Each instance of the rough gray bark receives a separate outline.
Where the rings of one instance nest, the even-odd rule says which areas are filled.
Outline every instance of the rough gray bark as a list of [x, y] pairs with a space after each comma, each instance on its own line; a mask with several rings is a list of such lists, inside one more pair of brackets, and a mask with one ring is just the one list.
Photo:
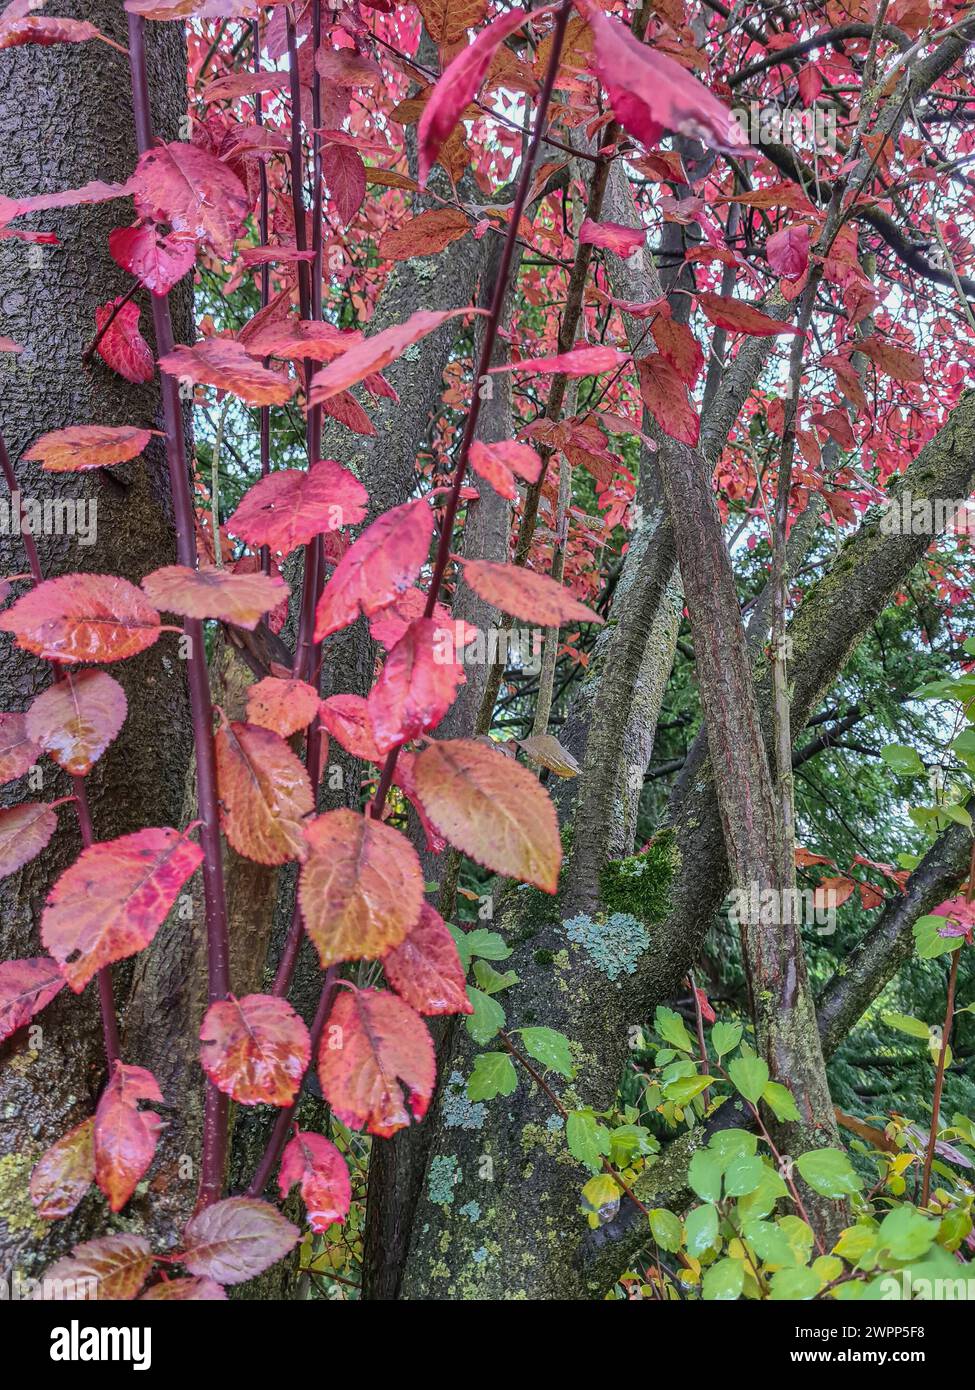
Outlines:
[[[107, 233], [131, 220], [131, 203], [123, 200], [32, 216], [24, 225], [57, 233], [58, 245], [33, 247], [14, 239], [0, 242], [0, 331], [24, 345], [22, 355], [0, 354], [0, 419], [24, 496], [85, 498], [97, 501], [97, 541], [84, 547], [71, 535], [37, 537], [45, 576], [81, 570], [119, 573], [133, 580], [176, 558], [165, 461], [157, 440], [142, 458], [102, 474], [44, 475], [37, 464], [19, 463], [20, 453], [44, 431], [83, 423], [161, 425], [157, 386], [134, 386], [110, 372], [100, 359], [82, 367], [80, 355], [95, 330], [94, 308], [126, 291], [130, 281], [108, 256]], [[64, 992], [39, 1019], [41, 1034], [15, 1034], [0, 1054], [0, 1270], [35, 1274], [54, 1254], [104, 1226], [104, 1202], [89, 1196], [73, 1218], [50, 1227], [36, 1218], [26, 1193], [30, 1169], [41, 1151], [91, 1112], [104, 1079], [104, 1058], [93, 986], [80, 998]], [[132, 171], [136, 156], [126, 60], [103, 44], [90, 43], [11, 49], [0, 54], [0, 141], [4, 150], [2, 194], [14, 197], [78, 187], [92, 179], [121, 182]], [[120, 736], [89, 778], [95, 836], [103, 840], [149, 825], [179, 824], [189, 746], [184, 676], [171, 635], [144, 655], [111, 668], [127, 691], [129, 712]], [[47, 852], [5, 883], [0, 908], [0, 959], [39, 954], [39, 916], [46, 890], [81, 848], [71, 808], [59, 811], [60, 827]], [[168, 138], [177, 138], [186, 103], [184, 46], [179, 25], [153, 26], [149, 50], [157, 129]], [[14, 648], [3, 635], [0, 708], [23, 711], [52, 678], [46, 664]], [[124, 43], [125, 19], [121, 6], [104, 0], [74, 0], [59, 6], [59, 15], [90, 20], [112, 37]], [[19, 537], [0, 537], [2, 573], [24, 573], [24, 555]], [[145, 1054], [126, 1058], [152, 1067], [167, 1047], [166, 1022], [161, 1018]], [[67, 790], [54, 763], [44, 760], [42, 798], [51, 799]], [[189, 332], [189, 285], [175, 297], [177, 334]], [[4, 788], [5, 805], [30, 796], [23, 780]], [[129, 970], [115, 969], [117, 994], [124, 1005]], [[146, 1219], [146, 1199], [136, 1197], [126, 1218]], [[151, 340], [149, 316], [143, 304], [143, 333]], [[157, 1173], [158, 1182], [179, 1181], [171, 1174]]]

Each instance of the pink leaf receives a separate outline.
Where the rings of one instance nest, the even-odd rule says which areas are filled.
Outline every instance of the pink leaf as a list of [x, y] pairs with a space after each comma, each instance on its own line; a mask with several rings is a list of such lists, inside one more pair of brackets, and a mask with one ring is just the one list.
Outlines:
[[[151, 351], [139, 331], [140, 309], [134, 302], [123, 303], [97, 344], [97, 353], [110, 369], [127, 380], [136, 384], [151, 381], [154, 375], [154, 365]], [[123, 300], [121, 296], [95, 309], [96, 328], [100, 331], [111, 317], [114, 309]]]
[[401, 944], [383, 956], [383, 966], [388, 981], [408, 1004], [422, 1014], [435, 1015], [456, 1013], [471, 1014], [473, 1009], [466, 992], [465, 973], [453, 937], [440, 916], [429, 904], [424, 903], [419, 920]]
[[782, 229], [768, 238], [766, 245], [766, 251], [770, 267], [779, 274], [790, 280], [797, 280], [804, 274], [808, 266], [810, 245], [810, 227], [804, 224], [797, 224]]
[[113, 230], [108, 239], [110, 253], [118, 265], [132, 274], [155, 295], [163, 296], [193, 267], [196, 258], [197, 244], [191, 239], [180, 240], [171, 236], [160, 236], [154, 224], [137, 225]]
[[319, 1233], [326, 1231], [333, 1223], [344, 1221], [351, 1204], [351, 1184], [346, 1163], [336, 1146], [326, 1138], [313, 1133], [298, 1131], [287, 1145], [282, 1156], [278, 1180], [281, 1199], [285, 1199], [294, 1183], [299, 1182], [310, 1229]]
[[350, 472], [333, 459], [317, 461], [309, 471], [290, 469], [273, 472], [249, 489], [227, 523], [227, 530], [255, 547], [266, 545], [276, 552], [287, 554], [320, 534], [358, 524], [364, 517], [368, 496], [364, 487]]
[[646, 228], [634, 228], [616, 223], [597, 223], [586, 218], [580, 227], [579, 236], [579, 244], [590, 244], [610, 251], [623, 258], [628, 258], [645, 245]]
[[64, 977], [58, 969], [57, 962], [46, 956], [0, 962], [0, 1041], [10, 1036], [25, 1024], [58, 994], [65, 983]]
[[244, 1197], [231, 1197], [206, 1207], [191, 1219], [185, 1229], [181, 1262], [193, 1274], [226, 1285], [242, 1283], [256, 1276], [285, 1256], [300, 1239], [300, 1232], [267, 1202]]
[[95, 1181], [108, 1199], [111, 1210], [116, 1213], [125, 1206], [153, 1160], [161, 1122], [155, 1113], [138, 1109], [140, 1099], [162, 1103], [163, 1097], [153, 1075], [144, 1068], [116, 1062], [114, 1073], [99, 1101], [96, 1111], [94, 1132]]
[[400, 593], [412, 585], [427, 557], [433, 530], [433, 517], [426, 500], [420, 499], [392, 509], [369, 526], [340, 560], [324, 588], [316, 610], [315, 640], [319, 641], [354, 622], [360, 611], [369, 617], [391, 602]]
[[466, 680], [463, 668], [455, 659], [454, 650], [451, 631], [442, 628], [436, 619], [419, 618], [413, 622], [389, 654], [382, 671], [368, 697], [368, 710], [377, 748], [382, 753], [437, 726], [453, 702], [458, 688]]

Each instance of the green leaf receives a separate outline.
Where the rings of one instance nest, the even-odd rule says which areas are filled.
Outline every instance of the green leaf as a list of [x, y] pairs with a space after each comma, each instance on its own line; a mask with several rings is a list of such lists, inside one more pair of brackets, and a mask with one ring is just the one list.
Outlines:
[[569, 1041], [563, 1034], [546, 1027], [524, 1027], [518, 1030], [524, 1049], [533, 1059], [567, 1079], [571, 1079], [576, 1072], [572, 1062]]
[[704, 1201], [711, 1202], [720, 1200], [723, 1163], [719, 1155], [707, 1149], [700, 1149], [694, 1153], [689, 1164], [688, 1179], [691, 1189]]
[[451, 924], [449, 928], [466, 969], [473, 957], [477, 956], [496, 961], [504, 960], [512, 954], [511, 949], [499, 934], [483, 928], [478, 928], [471, 931], [465, 931]]
[[788, 1189], [780, 1173], [767, 1164], [763, 1164], [761, 1179], [757, 1187], [750, 1193], [740, 1199], [737, 1204], [739, 1219], [743, 1222], [764, 1217], [772, 1211], [779, 1199], [787, 1195]]
[[696, 1258], [701, 1256], [705, 1251], [717, 1246], [719, 1222], [716, 1208], [710, 1202], [691, 1209], [685, 1220], [685, 1242], [687, 1253]]
[[759, 1219], [754, 1219], [742, 1224], [742, 1235], [761, 1261], [778, 1265], [792, 1266], [795, 1261], [793, 1249], [786, 1235], [775, 1222]]
[[675, 1104], [682, 1107], [686, 1105], [696, 1096], [716, 1082], [717, 1078], [707, 1075], [697, 1076], [677, 1078], [664, 1086], [664, 1096]]
[[945, 924], [945, 918], [934, 914], [928, 914], [917, 919], [912, 930], [917, 954], [920, 959], [932, 959], [958, 948], [963, 938], [941, 937], [940, 930]]
[[651, 1229], [655, 1242], [661, 1249], [672, 1253], [679, 1249], [683, 1240], [683, 1227], [681, 1221], [667, 1209], [661, 1208], [655, 1208], [650, 1211], [649, 1216]]
[[491, 995], [495, 994], [517, 983], [519, 978], [515, 971], [508, 971], [503, 974], [494, 969], [493, 965], [482, 959], [476, 959], [474, 963], [473, 970], [478, 985], [484, 993]]
[[761, 1098], [765, 1087], [769, 1080], [769, 1072], [767, 1064], [762, 1059], [755, 1056], [743, 1056], [735, 1059], [729, 1063], [728, 1072], [731, 1080], [740, 1094], [753, 1103], [757, 1103]]
[[686, 1028], [681, 1016], [674, 1011], [663, 1006], [659, 1006], [656, 1011], [654, 1025], [656, 1032], [667, 1042], [685, 1052], [693, 1052], [694, 1043]]
[[938, 1234], [938, 1222], [925, 1216], [912, 1206], [904, 1204], [887, 1214], [881, 1223], [877, 1242], [881, 1249], [886, 1249], [895, 1260], [909, 1260], [918, 1258], [924, 1254], [932, 1244]]
[[660, 1144], [647, 1128], [633, 1123], [615, 1127], [610, 1134], [611, 1143], [610, 1158], [613, 1166], [619, 1168], [627, 1168], [635, 1157], [651, 1155], [659, 1152]]
[[702, 1284], [702, 1298], [707, 1301], [732, 1300], [737, 1299], [741, 1294], [744, 1282], [744, 1271], [742, 1262], [728, 1258], [723, 1258], [707, 1269], [704, 1274]]
[[473, 1006], [474, 1012], [465, 1018], [465, 1024], [470, 1035], [480, 1044], [488, 1043], [504, 1025], [506, 1021], [505, 1011], [498, 1002], [470, 984], [467, 988], [468, 997]]
[[724, 1175], [725, 1189], [728, 1196], [735, 1197], [744, 1197], [755, 1191], [761, 1183], [765, 1166], [758, 1156], [738, 1156], [730, 1160], [725, 1168]]
[[911, 746], [894, 743], [886, 746], [879, 752], [882, 759], [898, 776], [923, 776], [925, 769], [916, 751]]
[[796, 1159], [796, 1166], [803, 1179], [814, 1191], [828, 1198], [839, 1198], [851, 1195], [862, 1188], [862, 1181], [853, 1168], [846, 1154], [837, 1149], [826, 1148], [806, 1152]]
[[517, 1087], [517, 1074], [509, 1054], [501, 1052], [480, 1053], [475, 1059], [470, 1079], [467, 1084], [467, 1095], [472, 1102], [491, 1100], [500, 1095], [511, 1095]]
[[770, 1285], [770, 1296], [772, 1300], [804, 1301], [814, 1298], [820, 1291], [823, 1286], [823, 1280], [817, 1272], [807, 1266], [780, 1270], [773, 1275]]
[[710, 1038], [711, 1044], [719, 1058], [728, 1054], [736, 1048], [741, 1040], [743, 1030], [741, 1025], [737, 1023], [728, 1023], [719, 1021], [715, 1023], [711, 1031]]
[[915, 1017], [895, 1012], [883, 1012], [881, 1018], [884, 1024], [910, 1036], [921, 1039], [927, 1042], [930, 1032], [929, 1025]]
[[726, 1130], [720, 1130], [713, 1134], [709, 1142], [709, 1149], [717, 1153], [726, 1161], [731, 1157], [741, 1155], [754, 1155], [757, 1151], [758, 1139], [756, 1134], [737, 1128], [730, 1128]]
[[943, 804], [940, 809], [945, 816], [950, 820], [971, 829], [973, 824], [971, 815], [960, 803]]
[[610, 1137], [606, 1127], [599, 1123], [591, 1111], [580, 1110], [569, 1113], [566, 1123], [566, 1140], [571, 1154], [593, 1172], [599, 1172], [602, 1168], [601, 1158], [610, 1152]]
[[971, 771], [975, 771], [975, 730], [967, 728], [953, 742], [951, 746], [956, 755]]
[[777, 1082], [769, 1081], [763, 1089], [762, 1098], [780, 1122], [799, 1120], [800, 1116], [793, 1095], [787, 1086]]

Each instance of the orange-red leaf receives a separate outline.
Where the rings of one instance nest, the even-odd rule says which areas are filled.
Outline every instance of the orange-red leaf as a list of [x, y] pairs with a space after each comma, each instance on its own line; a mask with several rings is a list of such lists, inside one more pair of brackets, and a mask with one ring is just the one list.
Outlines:
[[397, 227], [387, 230], [380, 238], [377, 249], [379, 256], [392, 261], [435, 255], [469, 231], [471, 224], [465, 213], [459, 209], [448, 207], [438, 207], [423, 212]]
[[156, 1283], [140, 1296], [139, 1301], [226, 1301], [227, 1296], [223, 1287], [212, 1279], [191, 1277], [172, 1279]]
[[56, 1288], [58, 1282], [87, 1292], [79, 1295], [91, 1299], [117, 1301], [135, 1299], [155, 1262], [148, 1241], [140, 1235], [118, 1234], [100, 1238], [75, 1246], [70, 1255], [59, 1260], [44, 1272], [42, 1280]]
[[323, 966], [339, 961], [379, 957], [403, 940], [419, 916], [423, 898], [423, 877], [416, 851], [403, 834], [380, 821], [344, 808], [319, 815], [307, 828], [308, 854], [299, 879], [299, 900], [305, 927], [317, 950]]
[[700, 420], [691, 402], [685, 385], [674, 366], [660, 354], [652, 354], [640, 360], [637, 365], [640, 390], [644, 403], [664, 433], [691, 447], [696, 447], [699, 438]]
[[466, 679], [462, 666], [456, 661], [452, 641], [445, 644], [439, 634], [454, 635], [435, 619], [418, 618], [411, 623], [402, 637], [390, 652], [380, 675], [368, 697], [368, 710], [377, 748], [383, 753], [437, 726], [453, 702], [458, 688]]
[[317, 461], [309, 471], [289, 469], [273, 472], [249, 489], [227, 523], [227, 530], [254, 547], [266, 545], [274, 551], [286, 554], [321, 534], [358, 524], [364, 519], [368, 493], [353, 474], [332, 459]]
[[480, 597], [505, 612], [543, 626], [556, 627], [572, 622], [602, 623], [603, 619], [573, 598], [569, 590], [549, 577], [521, 566], [478, 560], [464, 560], [463, 564], [465, 581]]
[[161, 567], [145, 577], [141, 586], [150, 603], [158, 609], [197, 619], [213, 618], [250, 630], [254, 630], [262, 615], [289, 598], [289, 587], [281, 577], [260, 572], [240, 573], [219, 566], [194, 569], [179, 565]]
[[135, 277], [156, 296], [164, 296], [195, 264], [197, 249], [195, 240], [161, 235], [153, 223], [115, 228], [108, 236], [109, 251], [116, 263]]
[[309, 404], [318, 404], [358, 383], [374, 372], [378, 372], [401, 355], [411, 344], [438, 328], [450, 318], [477, 312], [469, 307], [445, 311], [419, 310], [404, 321], [363, 340], [313, 377], [309, 397]]
[[15, 780], [20, 777], [32, 766], [36, 763], [42, 751], [39, 745], [29, 738], [26, 725], [26, 714], [17, 712], [0, 713], [0, 784]]
[[314, 687], [302, 680], [269, 676], [248, 688], [246, 710], [247, 722], [271, 730], [284, 738], [288, 738], [311, 723], [318, 711], [319, 697]]
[[533, 375], [558, 373], [575, 379], [599, 374], [622, 367], [628, 360], [628, 355], [608, 345], [584, 345], [558, 355], [533, 359], [526, 359], [491, 368], [491, 373], [503, 373], [515, 371], [525, 372]]
[[237, 852], [262, 864], [279, 864], [305, 855], [304, 818], [315, 808], [308, 772], [281, 736], [257, 725], [234, 722], [219, 729], [216, 736], [217, 781], [222, 808], [221, 824], [230, 843]]
[[337, 998], [319, 1046], [318, 1069], [321, 1089], [340, 1122], [351, 1128], [366, 1128], [375, 1135], [386, 1138], [410, 1123], [410, 1111], [416, 1120], [422, 1120], [432, 1096], [436, 1071], [433, 1045], [428, 1030], [419, 1015], [394, 994], [386, 991], [347, 989]]
[[148, 945], [171, 909], [182, 887], [204, 858], [201, 848], [172, 828], [150, 828], [86, 848], [52, 886], [41, 921], [41, 938], [73, 990], [79, 993], [100, 967], [132, 955]]
[[752, 305], [744, 301], [711, 293], [699, 292], [698, 301], [704, 313], [715, 326], [731, 332], [742, 332], [752, 336], [771, 336], [783, 334], [794, 334], [798, 332], [797, 326], [780, 322], [766, 315]]
[[885, 373], [898, 381], [919, 383], [924, 380], [923, 364], [917, 353], [901, 345], [894, 344], [875, 335], [866, 338], [856, 342], [856, 351], [864, 353]]
[[48, 956], [4, 961], [0, 965], [0, 1042], [14, 1033], [45, 1007], [63, 988], [65, 981], [55, 961]]
[[313, 1133], [297, 1131], [283, 1152], [278, 1180], [281, 1199], [285, 1200], [292, 1186], [299, 1181], [310, 1229], [320, 1233], [326, 1231], [330, 1225], [345, 1220], [351, 1204], [351, 1186], [347, 1165], [340, 1152], [329, 1139]]
[[32, 1203], [40, 1216], [52, 1221], [70, 1215], [95, 1180], [94, 1133], [95, 1117], [90, 1117], [69, 1131], [45, 1152], [34, 1167], [31, 1175], [29, 1188]]
[[98, 354], [109, 368], [128, 381], [138, 384], [152, 381], [154, 374], [154, 366], [151, 350], [139, 331], [141, 309], [134, 301], [122, 302], [122, 296], [95, 308], [96, 327], [101, 335], [96, 349]]
[[311, 1055], [310, 1039], [305, 1024], [287, 1001], [270, 995], [252, 994], [239, 999], [232, 998], [212, 1004], [205, 1015], [200, 1031], [201, 1048], [200, 1058], [204, 1071], [216, 1087], [239, 1103], [249, 1105], [264, 1103], [281, 1106], [289, 1104], [298, 1092]]
[[322, 701], [320, 708], [321, 722], [347, 752], [356, 758], [377, 764], [382, 762], [383, 756], [376, 744], [366, 698], [351, 694], [339, 694]]
[[45, 803], [31, 802], [0, 810], [0, 878], [13, 873], [31, 860], [45, 848], [57, 827], [57, 812]]
[[139, 1100], [162, 1103], [163, 1097], [151, 1072], [139, 1066], [127, 1065], [117, 1061], [113, 1074], [98, 1103], [94, 1125], [95, 1182], [108, 1199], [111, 1211], [118, 1212], [125, 1206], [152, 1162], [162, 1122], [154, 1112], [139, 1110]]
[[433, 1015], [458, 1013], [471, 1014], [473, 1009], [466, 992], [465, 973], [453, 937], [440, 916], [429, 904], [424, 903], [419, 920], [402, 943], [383, 956], [383, 966], [388, 982], [408, 1004], [422, 1014]]
[[391, 509], [370, 525], [342, 557], [321, 594], [316, 611], [315, 641], [319, 641], [353, 622], [361, 611], [368, 617], [376, 613], [412, 585], [427, 557], [433, 530], [432, 512], [426, 501], [420, 499]]
[[78, 573], [47, 580], [35, 586], [0, 615], [0, 629], [15, 634], [19, 647], [52, 661], [105, 663], [128, 658], [152, 646], [160, 635], [160, 618], [137, 587], [119, 576]]
[[250, 356], [240, 342], [225, 338], [204, 339], [192, 347], [178, 345], [161, 359], [159, 364], [164, 372], [195, 384], [208, 384], [236, 395], [246, 404], [256, 406], [282, 405], [293, 395], [297, 384], [293, 379], [264, 367]]
[[546, 792], [528, 770], [486, 744], [472, 740], [445, 740], [432, 742], [414, 759], [415, 790], [431, 822], [442, 835], [466, 855], [498, 873], [529, 882], [550, 894], [557, 891], [562, 852], [555, 810]]
[[286, 1255], [300, 1239], [300, 1232], [269, 1203], [245, 1197], [230, 1197], [206, 1207], [191, 1219], [185, 1228], [181, 1263], [194, 1274], [227, 1285], [234, 1285], [254, 1277]]
[[122, 686], [105, 671], [84, 670], [77, 673], [66, 672], [64, 679], [57, 681], [35, 699], [25, 718], [28, 735], [66, 771], [75, 776], [85, 776], [118, 734], [126, 718], [127, 700]]
[[25, 459], [40, 461], [45, 471], [58, 472], [79, 471], [112, 465], [127, 461], [141, 454], [150, 442], [152, 431], [133, 426], [117, 426], [83, 425], [50, 432], [41, 436], [23, 455]]

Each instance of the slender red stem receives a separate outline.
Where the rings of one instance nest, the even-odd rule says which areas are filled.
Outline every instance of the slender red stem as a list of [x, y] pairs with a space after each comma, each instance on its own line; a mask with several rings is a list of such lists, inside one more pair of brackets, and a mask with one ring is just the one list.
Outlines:
[[[531, 142], [522, 166], [480, 354], [474, 392], [456, 467], [456, 473], [443, 520], [437, 554], [426, 607], [426, 616], [431, 617], [450, 553], [450, 541], [480, 408], [480, 395], [476, 385], [489, 367], [504, 305], [519, 223], [527, 200], [534, 165], [543, 134], [559, 64], [565, 32], [572, 6], [572, 0], [563, 0], [556, 17], [548, 66], [536, 111]], [[248, 1192], [252, 1196], [262, 1193], [284, 1147], [294, 1106], [279, 1114]], [[326, 973], [322, 994], [311, 1031], [313, 1058], [330, 1011], [338, 979], [337, 969], [333, 965]], [[371, 810], [373, 818], [381, 817], [395, 769], [398, 749], [394, 749], [387, 759]], [[292, 129], [293, 161], [295, 133]], [[289, 27], [289, 48], [293, 36]], [[292, 944], [290, 932], [286, 950]], [[304, 245], [295, 237], [300, 250]]]
[[[187, 662], [191, 718], [194, 740], [201, 846], [204, 852], [203, 873], [208, 959], [208, 999], [211, 1004], [224, 998], [230, 990], [228, 928], [221, 848], [212, 711], [202, 621], [187, 619], [183, 628], [189, 647]], [[196, 535], [178, 383], [172, 375], [163, 373], [161, 379], [167, 458], [175, 521], [178, 563], [194, 569], [197, 565]], [[198, 1209], [214, 1202], [222, 1192], [228, 1145], [228, 1098], [209, 1081], [206, 1088], [203, 1145]], [[152, 147], [153, 135], [147, 75], [143, 20], [138, 15], [128, 14], [130, 67], [137, 146], [140, 154]], [[168, 296], [151, 296], [157, 355], [161, 358], [174, 348]]]
[[[269, 231], [269, 193], [267, 171], [264, 159], [258, 159], [259, 192], [259, 230], [261, 246], [267, 246]], [[262, 478], [268, 476], [270, 469], [270, 406], [261, 406], [259, 417], [260, 469]], [[254, 73], [259, 75], [261, 71], [261, 53], [260, 18], [255, 18], [251, 23]], [[260, 306], [263, 310], [268, 305], [270, 296], [270, 266], [264, 263], [260, 269]], [[255, 118], [257, 126], [263, 126], [263, 95], [259, 92], [255, 94]], [[270, 548], [265, 545], [260, 551], [262, 573], [270, 574]], [[263, 366], [268, 367], [269, 359], [265, 359]]]

